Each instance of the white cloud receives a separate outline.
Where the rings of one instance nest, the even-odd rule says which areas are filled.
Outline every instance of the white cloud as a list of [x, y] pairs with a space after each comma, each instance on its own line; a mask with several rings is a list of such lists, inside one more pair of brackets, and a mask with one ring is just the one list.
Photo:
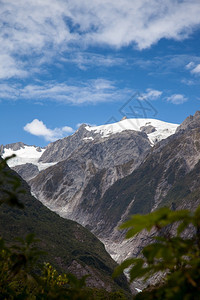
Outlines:
[[198, 56], [181, 54], [177, 54], [175, 55], [171, 55], [159, 56], [155, 57], [150, 60], [144, 59], [139, 59], [135, 61], [132, 62], [133, 65], [137, 65], [141, 67], [142, 69], [149, 70], [150, 74], [154, 74], [155, 75], [160, 76], [161, 73], [168, 74], [178, 69], [179, 71], [184, 68], [188, 70], [190, 70], [200, 63], [200, 57]]
[[[72, 1], [60, 0], [55, 1], [47, 0], [40, 1], [32, 0], [20, 0], [16, 1], [12, 0], [1, 0], [0, 39], [0, 57], [7, 55], [8, 69], [4, 67], [1, 73], [1, 78], [9, 78], [19, 76], [24, 76], [28, 67], [33, 72], [35, 64], [40, 64], [56, 59], [65, 52], [75, 48], [84, 49], [92, 45], [106, 45], [118, 48], [132, 44], [136, 45], [138, 49], [145, 49], [156, 43], [162, 38], [180, 40], [187, 38], [200, 23], [200, 9], [199, 0], [169, 0], [165, 1], [161, 0], [121, 0], [117, 1], [109, 0], [97, 0], [93, 1], [85, 0], [76, 0]], [[29, 59], [32, 63], [23, 65], [24, 60]], [[107, 58], [107, 65], [114, 63]]]
[[192, 70], [190, 69], [194, 68], [195, 65], [193, 61], [191, 62], [190, 62], [184, 67], [187, 69]]
[[126, 63], [125, 59], [119, 57], [108, 55], [98, 54], [86, 52], [82, 53], [80, 52], [76, 52], [74, 53], [67, 56], [69, 57], [61, 58], [61, 61], [65, 62], [70, 63], [76, 64], [80, 69], [85, 70], [91, 67], [109, 67], [121, 65]]
[[184, 78], [184, 79], [181, 80], [181, 82], [189, 86], [195, 85], [197, 83], [193, 80]]
[[0, 57], [0, 79], [5, 79], [13, 77], [25, 77], [29, 74], [28, 73], [25, 69], [24, 71], [24, 64], [19, 61], [19, 62], [7, 54], [1, 54]]
[[28, 85], [23, 87], [19, 85], [0, 84], [0, 99], [10, 99], [16, 100], [20, 99], [31, 100], [35, 102], [48, 100], [60, 102], [65, 103], [77, 104], [90, 103], [94, 104], [100, 102], [109, 102], [127, 99], [127, 98], [131, 91], [125, 88], [121, 89], [116, 87], [115, 82], [108, 80], [99, 78], [101, 79], [89, 80], [85, 82], [80, 82], [73, 85], [71, 84], [64, 83], [48, 82], [43, 85]]
[[200, 74], [200, 64], [199, 64], [193, 69], [192, 69], [191, 73], [194, 74]]
[[193, 74], [200, 74], [200, 64], [196, 63], [193, 62], [195, 61], [192, 61], [186, 65], [186, 69], [191, 70], [189, 71]]
[[41, 121], [37, 119], [34, 119], [31, 123], [27, 123], [24, 127], [24, 130], [33, 135], [37, 136], [42, 137], [47, 141], [53, 142], [54, 141], [65, 136], [65, 135], [69, 133], [73, 133], [74, 131], [71, 127], [67, 126], [65, 126], [61, 128], [56, 128], [52, 130], [52, 129], [47, 128], [45, 124]]
[[156, 90], [148, 88], [146, 91], [146, 93], [143, 93], [140, 98], [142, 101], [142, 99], [149, 100], [157, 100], [161, 96], [163, 92], [161, 91]]
[[179, 94], [174, 94], [169, 97], [167, 97], [167, 101], [172, 103], [175, 104], [181, 104], [187, 101], [189, 99], [184, 96], [185, 95]]

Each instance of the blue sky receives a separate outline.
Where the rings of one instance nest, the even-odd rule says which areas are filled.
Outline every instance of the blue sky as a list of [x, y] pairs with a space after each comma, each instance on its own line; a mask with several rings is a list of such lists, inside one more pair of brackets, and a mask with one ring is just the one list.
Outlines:
[[200, 7], [199, 0], [150, 0], [125, 0], [121, 1], [105, 0], [83, 1], [77, 0], [72, 1], [62, 0], [28, 0], [0, 0], [0, 108], [1, 144], [5, 144], [20, 141], [29, 144], [44, 146], [50, 142], [70, 134], [82, 123], [94, 124], [98, 125], [119, 120], [125, 115], [129, 117], [143, 117], [154, 118], [175, 123], [180, 123], [189, 115], [200, 109]]

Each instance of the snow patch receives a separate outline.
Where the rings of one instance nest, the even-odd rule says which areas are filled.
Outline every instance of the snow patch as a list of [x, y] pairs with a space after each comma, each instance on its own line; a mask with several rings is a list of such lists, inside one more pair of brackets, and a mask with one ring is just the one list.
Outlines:
[[83, 140], [94, 140], [94, 138], [92, 137], [87, 137], [83, 138]]

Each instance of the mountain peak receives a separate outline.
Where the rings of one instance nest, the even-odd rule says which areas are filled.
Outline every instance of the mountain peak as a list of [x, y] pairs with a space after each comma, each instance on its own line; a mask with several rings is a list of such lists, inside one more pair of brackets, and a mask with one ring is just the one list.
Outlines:
[[200, 127], [200, 111], [196, 111], [196, 112], [193, 117], [192, 115], [191, 115], [186, 118], [178, 128], [177, 127], [176, 133], [185, 131], [186, 130], [190, 130]]
[[100, 135], [102, 137], [100, 138], [105, 138], [117, 133], [119, 133], [126, 130], [139, 131], [144, 131], [146, 130], [147, 135], [152, 145], [161, 140], [166, 138], [171, 135], [174, 134], [179, 124], [175, 124], [169, 123], [155, 119], [137, 118], [124, 118], [120, 121], [115, 123], [101, 125], [99, 126], [86, 126], [85, 129], [92, 133], [91, 134], [95, 133]]

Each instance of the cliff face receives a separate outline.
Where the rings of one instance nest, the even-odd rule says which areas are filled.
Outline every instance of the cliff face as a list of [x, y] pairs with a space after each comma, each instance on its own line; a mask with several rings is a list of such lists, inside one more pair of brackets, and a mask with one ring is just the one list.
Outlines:
[[[102, 288], [109, 291], [113, 290], [122, 289], [129, 291], [129, 287], [124, 275], [114, 281], [111, 277], [116, 264], [105, 250], [103, 243], [98, 240], [93, 234], [79, 224], [73, 221], [64, 219], [48, 209], [39, 201], [30, 195], [30, 188], [25, 182], [20, 179], [23, 188], [26, 194], [19, 194], [19, 201], [25, 205], [25, 209], [14, 208], [4, 205], [0, 205], [0, 234], [8, 243], [12, 243], [16, 237], [24, 237], [29, 233], [35, 233], [39, 241], [38, 246], [47, 253], [42, 259], [49, 262], [60, 272], [71, 272], [80, 278], [84, 275], [90, 275], [87, 280], [87, 285], [93, 287]], [[0, 185], [0, 199], [5, 196]], [[7, 170], [13, 176], [17, 176], [15, 172]], [[4, 188], [9, 189], [9, 182]]]
[[105, 192], [115, 181], [131, 172], [141, 163], [147, 151], [151, 149], [150, 143], [145, 133], [133, 131], [126, 131], [121, 133], [115, 134], [108, 138], [102, 138], [91, 141], [85, 141], [84, 144], [75, 151], [66, 159], [43, 171], [29, 182], [33, 193], [37, 198], [50, 208], [54, 210], [64, 217], [75, 219], [82, 224], [85, 224], [88, 217], [86, 212], [82, 214], [81, 205], [85, 198], [85, 190], [92, 180], [99, 178], [101, 187], [98, 192], [101, 197]]

